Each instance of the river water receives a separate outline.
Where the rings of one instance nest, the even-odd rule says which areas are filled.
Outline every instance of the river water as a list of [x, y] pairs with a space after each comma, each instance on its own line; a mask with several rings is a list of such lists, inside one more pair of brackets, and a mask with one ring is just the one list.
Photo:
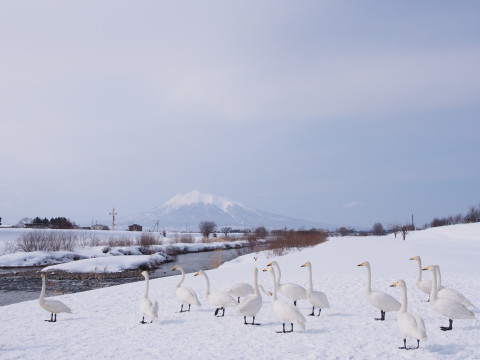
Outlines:
[[[38, 274], [42, 267], [36, 268], [18, 268], [0, 269], [0, 306], [36, 299], [39, 297], [41, 286], [41, 280]], [[179, 254], [174, 262], [162, 264], [160, 267], [150, 272], [150, 278], [157, 278], [178, 275], [178, 271], [172, 272], [173, 265], [179, 265], [188, 273], [215, 268], [222, 264], [239, 256], [252, 252], [249, 247], [239, 249], [219, 250], [207, 252], [200, 252], [184, 254]], [[65, 293], [72, 293], [89, 290], [102, 287], [106, 287], [143, 280], [138, 271], [129, 271], [120, 274], [116, 277], [103, 277], [100, 273], [96, 276], [83, 274], [79, 275], [77, 279], [64, 279], [60, 280], [50, 279], [47, 280], [47, 296], [52, 296]]]

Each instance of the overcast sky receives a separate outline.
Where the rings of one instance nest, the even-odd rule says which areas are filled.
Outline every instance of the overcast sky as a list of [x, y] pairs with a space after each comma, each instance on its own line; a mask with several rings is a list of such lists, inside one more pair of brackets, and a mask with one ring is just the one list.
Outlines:
[[334, 224], [371, 227], [375, 223], [407, 223], [413, 214], [418, 226], [437, 217], [466, 213], [470, 205], [480, 204], [480, 2], [476, 1], [237, 1], [4, 1], [0, 2], [0, 211], [4, 223], [15, 223], [23, 217], [65, 217], [84, 225], [95, 219], [106, 219], [113, 205], [121, 217], [158, 206], [176, 194], [193, 190], [220, 195], [261, 210], [298, 218]]

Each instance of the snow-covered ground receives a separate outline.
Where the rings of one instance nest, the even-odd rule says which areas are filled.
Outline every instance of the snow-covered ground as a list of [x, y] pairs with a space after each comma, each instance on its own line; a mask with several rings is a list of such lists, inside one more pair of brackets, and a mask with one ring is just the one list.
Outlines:
[[[320, 317], [307, 317], [306, 330], [285, 334], [276, 333], [281, 327], [281, 322], [274, 314], [270, 298], [265, 296], [263, 306], [256, 319], [262, 326], [244, 326], [242, 317], [235, 316], [232, 308], [227, 308], [225, 318], [215, 318], [214, 307], [205, 299], [205, 279], [186, 274], [185, 284], [196, 291], [202, 304], [200, 308], [193, 306], [190, 313], [179, 313], [180, 305], [173, 292], [180, 276], [150, 280], [150, 297], [159, 301], [159, 320], [142, 326], [138, 305], [144, 290], [144, 281], [56, 297], [72, 308], [74, 314], [59, 314], [57, 323], [44, 322], [50, 315], [40, 307], [36, 300], [0, 307], [0, 359], [52, 359], [57, 358], [80, 359], [133, 359], [255, 359], [480, 359], [480, 334], [479, 311], [475, 308], [476, 320], [455, 320], [453, 331], [443, 332], [438, 327], [448, 324], [448, 319], [435, 312], [422, 293], [414, 285], [417, 269], [416, 262], [408, 260], [413, 256], [420, 255], [425, 265], [441, 264], [444, 285], [457, 289], [475, 304], [480, 305], [480, 224], [466, 224], [432, 229], [410, 233], [405, 241], [392, 235], [381, 237], [354, 237], [334, 238], [326, 243], [273, 259], [266, 253], [245, 255], [208, 272], [213, 291], [226, 291], [235, 283], [242, 281], [252, 282], [252, 269], [257, 266], [260, 271], [272, 260], [277, 260], [282, 268], [282, 282], [293, 282], [303, 285], [307, 283], [307, 269], [299, 267], [307, 261], [311, 261], [313, 268], [314, 288], [326, 292], [332, 308], [323, 310]], [[356, 265], [366, 260], [372, 265], [372, 285], [374, 289], [384, 291], [400, 300], [401, 290], [388, 285], [402, 278], [408, 284], [409, 310], [421, 314], [426, 324], [428, 340], [420, 343], [420, 349], [407, 351], [398, 349], [402, 342], [394, 313], [387, 313], [385, 321], [374, 321], [380, 312], [368, 304], [364, 296], [366, 269]], [[259, 281], [268, 289], [272, 289], [270, 273], [260, 272]], [[298, 305], [303, 314], [308, 314], [312, 309], [307, 301], [301, 300]], [[415, 340], [409, 339], [407, 344], [414, 345]], [[430, 278], [430, 272], [425, 272], [424, 277]]]
[[[11, 267], [48, 266], [45, 270], [51, 271], [58, 270], [73, 272], [117, 272], [145, 266], [152, 268], [170, 259], [169, 253], [176, 253], [210, 251], [218, 249], [228, 249], [245, 246], [249, 243], [245, 240], [236, 240], [232, 235], [232, 241], [221, 241], [209, 243], [200, 242], [202, 238], [200, 234], [190, 234], [194, 242], [190, 243], [173, 243], [173, 234], [167, 234], [166, 238], [161, 237], [164, 244], [152, 246], [149, 250], [156, 253], [145, 255], [141, 253], [138, 246], [119, 246], [115, 247], [101, 246], [78, 246], [71, 251], [37, 251], [27, 252], [19, 251], [12, 253], [6, 253], [6, 244], [14, 242], [24, 233], [32, 232], [31, 229], [13, 228], [0, 230], [0, 267]], [[66, 230], [78, 234], [78, 237], [84, 237], [87, 241], [89, 237], [96, 237], [105, 242], [110, 238], [121, 237], [135, 240], [139, 233], [124, 231], [104, 231]], [[65, 230], [33, 230], [34, 231], [54, 232], [56, 231], [65, 232]]]

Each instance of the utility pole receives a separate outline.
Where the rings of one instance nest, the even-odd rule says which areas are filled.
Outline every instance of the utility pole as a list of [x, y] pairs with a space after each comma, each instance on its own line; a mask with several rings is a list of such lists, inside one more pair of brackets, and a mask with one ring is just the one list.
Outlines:
[[108, 214], [112, 215], [112, 230], [115, 230], [115, 215], [117, 215], [117, 213], [116, 213], [114, 208], [113, 208], [111, 213]]
[[412, 230], [415, 230], [414, 219], [413, 213], [412, 215]]

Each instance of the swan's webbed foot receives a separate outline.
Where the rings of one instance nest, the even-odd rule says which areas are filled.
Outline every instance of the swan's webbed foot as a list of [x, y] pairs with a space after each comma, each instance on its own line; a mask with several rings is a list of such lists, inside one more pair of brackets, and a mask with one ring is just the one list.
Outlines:
[[[225, 313], [225, 308], [223, 307], [219, 308], [217, 308], [215, 312], [215, 316], [219, 317], [223, 317]], [[220, 309], [221, 311], [222, 309], [222, 315], [217, 315]]]
[[379, 318], [375, 318], [375, 320], [382, 321], [386, 320], [385, 319], [385, 311], [381, 310], [381, 317]]
[[313, 305], [312, 311], [309, 315], [308, 313], [308, 316], [315, 316], [314, 311], [315, 307]]
[[404, 346], [403, 347], [399, 347], [399, 349], [409, 350], [409, 348], [407, 348], [406, 343], [406, 338], [403, 339]]
[[289, 333], [293, 332], [293, 323], [291, 323], [291, 330], [287, 331], [285, 329], [285, 323], [283, 323], [283, 331], [275, 331], [278, 333]]
[[451, 319], [449, 319], [449, 325], [448, 327], [442, 326], [439, 328], [443, 331], [448, 331], [453, 329], [453, 320]]
[[190, 306], [192, 305], [189, 304], [188, 310], [183, 310], [183, 303], [181, 307], [180, 313], [187, 312], [191, 311], [190, 310]]
[[252, 323], [247, 323], [246, 318], [246, 316], [244, 316], [244, 324], [247, 325], [262, 325], [258, 323], [255, 323], [255, 316], [253, 316], [253, 318]]
[[43, 321], [50, 322], [56, 322], [56, 314], [53, 314], [52, 312], [50, 320], [45, 320]]
[[[144, 317], [142, 317], [142, 321], [139, 323], [143, 324], [147, 324], [147, 321], [146, 323]], [[153, 320], [152, 319], [152, 321], [153, 321]]]

